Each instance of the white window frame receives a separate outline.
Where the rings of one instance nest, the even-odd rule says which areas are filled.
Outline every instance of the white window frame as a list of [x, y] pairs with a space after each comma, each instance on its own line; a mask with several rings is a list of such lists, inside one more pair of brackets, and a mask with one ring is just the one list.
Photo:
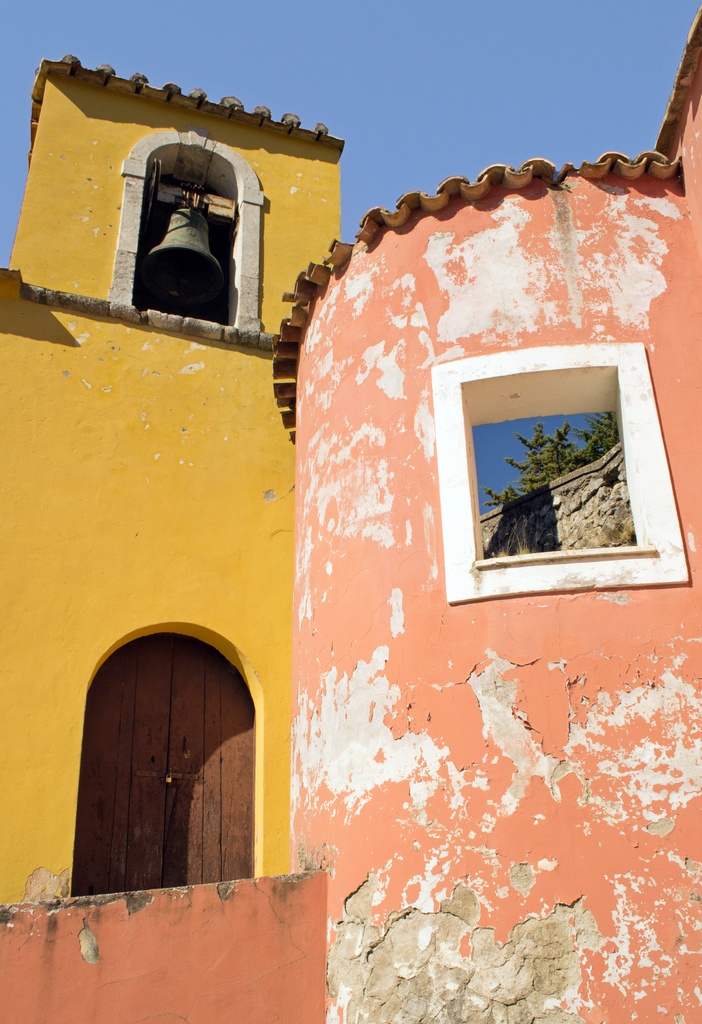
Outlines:
[[139, 140], [123, 164], [124, 188], [118, 242], [111, 289], [109, 295], [111, 301], [130, 306], [132, 302], [145, 184], [155, 159], [161, 159], [164, 173], [171, 173], [178, 162], [187, 161], [191, 171], [189, 177], [197, 184], [209, 185], [217, 194], [234, 201], [237, 207], [238, 221], [232, 249], [228, 324], [243, 332], [257, 332], [261, 330], [260, 309], [260, 261], [263, 195], [257, 176], [243, 157], [228, 146], [209, 139], [206, 133], [192, 128], [188, 133], [165, 130], [150, 134]]
[[[609, 344], [539, 347], [465, 358], [433, 366], [432, 377], [447, 596], [450, 604], [508, 595], [589, 588], [605, 589], [687, 582], [688, 570], [644, 344]], [[483, 559], [479, 497], [472, 433], [473, 426], [531, 417], [587, 413], [610, 410], [617, 415], [623, 447], [629, 493], [637, 543], [633, 546], [542, 553], [491, 559]]]

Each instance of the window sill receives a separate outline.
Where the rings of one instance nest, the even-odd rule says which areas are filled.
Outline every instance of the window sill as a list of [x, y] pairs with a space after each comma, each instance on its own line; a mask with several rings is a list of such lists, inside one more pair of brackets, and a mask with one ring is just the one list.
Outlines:
[[474, 564], [474, 569], [484, 571], [499, 569], [525, 567], [540, 565], [611, 561], [610, 560], [640, 557], [653, 558], [660, 557], [657, 549], [653, 547], [631, 546], [572, 549], [560, 551], [532, 553], [526, 553], [522, 555], [506, 556], [477, 560]]

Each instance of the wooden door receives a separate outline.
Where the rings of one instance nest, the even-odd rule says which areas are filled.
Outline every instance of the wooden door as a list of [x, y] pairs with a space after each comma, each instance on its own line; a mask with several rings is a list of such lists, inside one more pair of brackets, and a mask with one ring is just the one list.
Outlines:
[[99, 670], [87, 695], [74, 852], [72, 894], [83, 895], [185, 885], [251, 876], [253, 872], [253, 806], [254, 710], [250, 694], [240, 674], [213, 648], [188, 636], [157, 634], [128, 643], [114, 653]]

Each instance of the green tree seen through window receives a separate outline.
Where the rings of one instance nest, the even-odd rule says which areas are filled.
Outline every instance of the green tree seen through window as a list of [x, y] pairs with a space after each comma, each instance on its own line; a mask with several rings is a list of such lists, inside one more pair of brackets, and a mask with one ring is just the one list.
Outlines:
[[585, 416], [586, 427], [573, 429], [567, 420], [551, 434], [545, 433], [543, 422], [537, 421], [530, 438], [514, 432], [524, 449], [524, 458], [520, 461], [507, 456], [504, 461], [519, 472], [519, 477], [499, 492], [487, 487], [482, 488], [488, 499], [485, 505], [492, 507], [507, 503], [583, 466], [595, 461], [607, 453], [619, 440], [616, 416], [610, 412], [589, 414]]

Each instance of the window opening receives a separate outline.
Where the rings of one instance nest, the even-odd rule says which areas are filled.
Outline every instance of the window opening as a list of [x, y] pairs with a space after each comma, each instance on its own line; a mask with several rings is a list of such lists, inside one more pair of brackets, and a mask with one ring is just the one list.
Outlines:
[[[433, 366], [432, 375], [446, 588], [449, 602], [543, 591], [640, 586], [687, 581], [688, 571], [644, 345], [608, 343], [550, 346], [468, 357]], [[623, 527], [620, 538], [601, 546], [593, 536], [579, 544], [535, 551], [529, 542], [513, 554], [506, 550], [491, 550], [492, 538], [484, 543], [478, 472], [475, 453], [481, 426], [510, 423], [526, 418], [546, 422], [545, 417], [591, 416], [602, 411], [616, 416], [622, 449], [603, 455], [603, 463], [590, 469], [611, 477], [612, 489], [626, 480], [632, 528]], [[586, 466], [572, 472], [586, 475]]]
[[636, 545], [636, 536], [626, 480], [626, 469], [616, 416], [613, 411], [597, 411], [573, 416], [555, 415], [474, 426], [473, 433], [480, 508], [481, 538], [484, 558], [520, 556], [533, 553]]

